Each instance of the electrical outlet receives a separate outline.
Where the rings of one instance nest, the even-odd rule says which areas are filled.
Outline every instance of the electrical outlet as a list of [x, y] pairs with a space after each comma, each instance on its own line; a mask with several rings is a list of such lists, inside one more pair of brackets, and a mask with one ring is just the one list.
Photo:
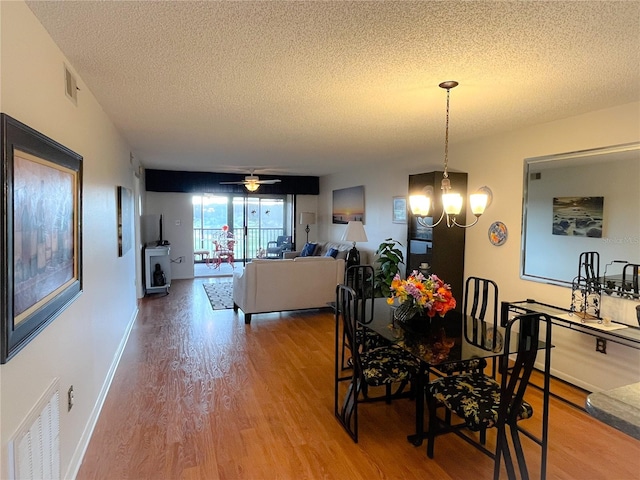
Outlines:
[[74, 389], [72, 384], [69, 388], [68, 393], [68, 410], [69, 412], [72, 408], [74, 404]]

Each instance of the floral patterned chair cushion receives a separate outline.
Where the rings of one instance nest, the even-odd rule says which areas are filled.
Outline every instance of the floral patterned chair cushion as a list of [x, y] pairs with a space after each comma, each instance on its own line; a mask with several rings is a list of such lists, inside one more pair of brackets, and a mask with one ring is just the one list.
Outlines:
[[360, 354], [361, 365], [363, 366], [363, 376], [367, 384], [373, 386], [385, 385], [409, 380], [417, 374], [419, 363], [414, 357], [400, 349], [392, 347], [378, 347]]
[[374, 349], [380, 347], [385, 347], [390, 346], [390, 342], [386, 339], [380, 335], [373, 331], [368, 329], [363, 328], [356, 331], [357, 340], [357, 344], [363, 345], [365, 351]]
[[486, 359], [480, 358], [461, 362], [448, 363], [444, 364], [435, 366], [437, 370], [445, 374], [450, 375], [461, 372], [482, 371], [487, 365]]
[[[469, 373], [439, 378], [431, 382], [429, 386], [430, 393], [437, 401], [442, 403], [460, 417], [464, 419], [468, 428], [473, 431], [477, 431], [494, 426], [498, 419], [498, 413], [500, 402], [500, 384], [491, 378], [479, 373]], [[533, 414], [533, 407], [523, 400], [517, 415], [518, 420], [530, 418]]]

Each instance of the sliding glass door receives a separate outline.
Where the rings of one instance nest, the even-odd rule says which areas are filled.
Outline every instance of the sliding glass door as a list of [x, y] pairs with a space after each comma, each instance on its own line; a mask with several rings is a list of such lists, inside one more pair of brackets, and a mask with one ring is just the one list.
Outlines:
[[288, 196], [234, 195], [222, 195], [204, 194], [192, 196], [193, 212], [193, 239], [194, 251], [205, 250], [211, 250], [213, 240], [219, 236], [225, 225], [229, 227], [229, 231], [233, 233], [236, 239], [235, 256], [236, 261], [245, 262], [259, 255], [261, 249], [265, 249], [270, 241], [275, 241], [279, 235], [292, 235], [293, 217], [293, 202]]

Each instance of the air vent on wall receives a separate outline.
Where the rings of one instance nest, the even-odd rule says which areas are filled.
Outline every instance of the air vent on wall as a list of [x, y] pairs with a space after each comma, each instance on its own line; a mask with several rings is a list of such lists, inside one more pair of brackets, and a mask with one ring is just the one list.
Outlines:
[[77, 106], [77, 91], [78, 91], [76, 79], [75, 78], [66, 65], [64, 65], [65, 79], [65, 93], [68, 98]]

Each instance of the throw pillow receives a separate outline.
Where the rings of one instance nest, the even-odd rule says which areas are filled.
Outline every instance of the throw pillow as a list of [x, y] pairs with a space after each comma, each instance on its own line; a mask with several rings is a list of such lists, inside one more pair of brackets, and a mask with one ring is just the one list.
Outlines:
[[306, 243], [301, 252], [300, 256], [304, 257], [311, 256], [312, 256], [315, 250], [317, 244], [315, 243]]
[[331, 248], [326, 252], [325, 256], [328, 257], [338, 258], [337, 257], [338, 253], [339, 253], [337, 249], [333, 248]]

